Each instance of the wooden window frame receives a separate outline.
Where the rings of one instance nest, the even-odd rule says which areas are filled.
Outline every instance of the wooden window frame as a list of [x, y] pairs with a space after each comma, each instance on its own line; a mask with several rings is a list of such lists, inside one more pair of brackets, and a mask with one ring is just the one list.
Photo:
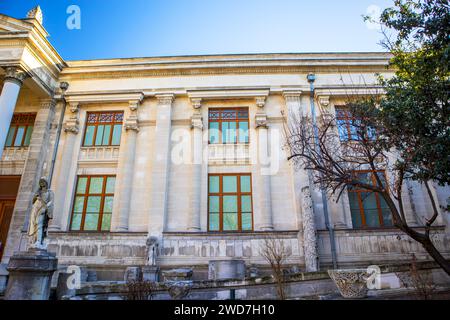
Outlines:
[[[253, 198], [252, 191], [253, 193], [252, 180], [252, 173], [212, 173], [208, 175], [208, 196], [207, 207], [208, 217], [207, 221], [208, 227], [208, 232], [213, 233], [229, 233], [238, 232], [242, 233], [254, 231]], [[238, 226], [238, 230], [223, 230], [223, 196], [237, 196], [237, 204]], [[252, 224], [250, 230], [242, 230], [242, 220], [241, 197], [244, 196], [251, 196], [251, 210]], [[219, 196], [219, 230], [210, 230], [210, 223], [209, 200], [210, 196]], [[237, 176], [237, 192], [223, 192], [223, 176]], [[219, 193], [210, 192], [210, 177], [215, 176], [219, 177]], [[250, 192], [241, 192], [241, 176], [246, 176], [250, 177]]]
[[[105, 197], [114, 197], [114, 193], [106, 193], [107, 178], [113, 177], [116, 178], [116, 175], [77, 175], [77, 181], [75, 187], [75, 195], [74, 193], [69, 229], [71, 232], [75, 232], [108, 233], [111, 231], [109, 230], [102, 230], [101, 227], [103, 220]], [[98, 218], [97, 230], [84, 230], [84, 228], [88, 198], [92, 196], [101, 196], [100, 204], [99, 219]], [[72, 230], [72, 225], [74, 213], [76, 197], [83, 196], [84, 198], [82, 215], [79, 230]], [[89, 191], [90, 186], [91, 178], [99, 178], [101, 177], [103, 178], [102, 191], [101, 193], [94, 193], [90, 194]], [[85, 193], [77, 193], [80, 178], [87, 178], [86, 187]]]
[[[100, 147], [120, 146], [120, 142], [116, 145], [112, 145], [112, 141], [114, 129], [114, 125], [118, 125], [118, 124], [122, 125], [123, 130], [123, 125], [124, 111], [95, 111], [93, 112], [87, 112], [86, 117], [86, 123], [82, 140], [82, 147]], [[107, 144], [95, 145], [95, 143], [97, 136], [98, 125], [111, 125], [111, 127], [109, 139], [109, 143]], [[92, 143], [92, 145], [90, 146], [85, 145], [86, 134], [88, 127], [93, 125], [95, 126]], [[99, 121], [99, 116], [102, 114], [113, 114], [113, 120], [109, 122], [103, 122]], [[89, 122], [89, 116], [94, 114], [97, 115], [96, 122]], [[116, 114], [122, 114], [122, 121], [116, 121]]]
[[[219, 122], [219, 133], [220, 131], [219, 140], [217, 143], [211, 143], [209, 135], [208, 138], [208, 144], [250, 144], [250, 127], [249, 118], [250, 120], [249, 111], [249, 107], [231, 107], [227, 108], [226, 107], [222, 108], [210, 108], [208, 111], [208, 130], [212, 129], [210, 126], [211, 122]], [[223, 143], [222, 122], [236, 122], [236, 143]], [[239, 122], [246, 122], [248, 126], [247, 134], [248, 142], [239, 142]], [[232, 119], [222, 119], [222, 111], [232, 110], [236, 111], [236, 118]], [[240, 119], [238, 116], [239, 110], [243, 110], [247, 111], [247, 118]], [[210, 119], [210, 112], [220, 112], [219, 119]]]
[[[15, 129], [14, 134], [12, 140], [12, 145], [7, 147], [5, 142], [5, 148], [16, 148], [29, 147], [24, 145], [24, 144], [28, 129], [31, 126], [33, 126], [33, 131], [36, 118], [36, 113], [14, 113], [13, 116], [10, 126], [8, 130], [8, 135], [10, 130], [14, 125]], [[22, 139], [22, 140], [19, 146], [15, 146], [14, 143], [16, 139], [18, 130], [18, 127], [25, 127], [24, 133]]]
[[[356, 189], [348, 189], [348, 193], [356, 193], [358, 201], [359, 212], [361, 219], [361, 225], [359, 228], [363, 229], [374, 228], [381, 228], [392, 227], [392, 225], [386, 225], [384, 220], [381, 207], [380, 196], [378, 193], [371, 190], [362, 188]], [[374, 193], [376, 200], [377, 208], [379, 223], [379, 227], [367, 226], [366, 221], [365, 213], [363, 205], [363, 201], [361, 193]], [[355, 175], [367, 173], [371, 173], [371, 178], [373, 185], [377, 185], [375, 174], [382, 173], [387, 186], [384, 187], [388, 188], [388, 185], [386, 173], [384, 170], [359, 170], [354, 172]]]

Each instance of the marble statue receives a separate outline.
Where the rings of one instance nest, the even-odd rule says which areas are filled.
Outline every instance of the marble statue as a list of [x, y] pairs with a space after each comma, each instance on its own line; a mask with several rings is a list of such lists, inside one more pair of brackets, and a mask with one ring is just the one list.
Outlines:
[[158, 239], [155, 237], [148, 237], [146, 242], [147, 248], [147, 258], [146, 265], [152, 266], [156, 266], [156, 260], [158, 244]]
[[33, 198], [33, 205], [31, 211], [28, 233], [29, 239], [29, 244], [31, 248], [45, 249], [44, 240], [46, 238], [48, 225], [49, 220], [53, 218], [53, 204], [54, 196], [53, 191], [49, 190], [48, 182], [46, 178], [41, 178], [39, 182], [39, 188]]

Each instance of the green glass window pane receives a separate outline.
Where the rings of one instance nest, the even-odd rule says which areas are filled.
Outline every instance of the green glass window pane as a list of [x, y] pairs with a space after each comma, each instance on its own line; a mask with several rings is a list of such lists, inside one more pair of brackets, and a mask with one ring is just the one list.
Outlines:
[[237, 212], [237, 196], [223, 196], [223, 212]]
[[209, 127], [209, 142], [212, 144], [216, 144], [220, 143], [220, 138], [219, 123], [217, 122], [210, 122]]
[[14, 146], [19, 147], [22, 145], [22, 140], [24, 136], [26, 127], [22, 126], [18, 127], [14, 143]]
[[358, 199], [357, 193], [353, 192], [349, 192], [348, 194], [350, 207], [351, 213], [352, 218], [353, 228], [361, 228], [362, 224], [360, 209]]
[[239, 130], [238, 134], [239, 138], [239, 143], [247, 143], [249, 142], [248, 133], [248, 122], [239, 122]]
[[209, 196], [209, 212], [212, 213], [216, 213], [220, 212], [220, 197], [218, 196]]
[[106, 212], [112, 212], [113, 206], [113, 197], [111, 196], [107, 196], [106, 198], [105, 196], [104, 203], [104, 207], [103, 211]]
[[237, 176], [223, 176], [223, 192], [237, 192]]
[[122, 125], [118, 124], [119, 125], [114, 125], [113, 132], [112, 140], [111, 145], [120, 145], [121, 135], [122, 129]]
[[92, 177], [90, 180], [89, 194], [94, 194], [102, 193], [103, 183], [103, 177]]
[[97, 130], [95, 142], [95, 145], [98, 146], [102, 145], [103, 138], [104, 126], [105, 125], [98, 125]]
[[102, 145], [108, 145], [111, 143], [109, 143], [111, 131], [111, 125], [105, 125], [104, 129]]
[[82, 196], [77, 196], [75, 199], [74, 203], [74, 207], [73, 211], [76, 213], [82, 213], [83, 211], [84, 203], [84, 199], [86, 199]]
[[71, 228], [71, 230], [75, 231], [79, 231], [80, 229], [81, 224], [82, 214], [78, 214], [74, 213], [72, 217]]
[[391, 211], [384, 199], [384, 198], [378, 195], [379, 200], [382, 213], [383, 220], [383, 224], [386, 226], [393, 226], [392, 217]]
[[226, 231], [234, 231], [238, 230], [238, 221], [237, 217], [238, 217], [237, 213], [224, 213], [223, 216], [223, 230]]
[[85, 137], [83, 145], [86, 146], [92, 146], [93, 144], [93, 139], [95, 130], [95, 126], [89, 125], [86, 129]]
[[222, 122], [222, 143], [229, 144], [237, 143], [236, 142], [236, 122]]
[[86, 193], [87, 177], [80, 177], [78, 180], [77, 188], [76, 193], [81, 194], [82, 194]]
[[88, 199], [87, 203], [86, 212], [92, 213], [96, 213], [100, 212], [101, 198], [100, 196], [89, 196]]
[[339, 135], [341, 141], [348, 141], [349, 138], [348, 133], [347, 127], [347, 123], [345, 120], [341, 119], [337, 120], [337, 123]]
[[251, 196], [241, 196], [241, 212], [252, 212], [252, 207]]
[[251, 192], [251, 182], [250, 176], [241, 176], [240, 179], [240, 191], [243, 192]]
[[33, 130], [33, 126], [28, 126], [26, 132], [24, 143], [23, 145], [25, 146], [29, 146], [30, 144], [32, 134]]
[[111, 214], [103, 214], [101, 228], [102, 231], [108, 231], [110, 230], [111, 222]]
[[361, 193], [362, 203], [363, 205], [366, 224], [369, 227], [379, 227], [380, 225], [378, 209], [377, 204], [376, 197], [375, 193], [371, 192], [367, 192], [365, 193]]
[[212, 193], [218, 193], [219, 191], [219, 176], [209, 176], [209, 192]]
[[251, 230], [252, 230], [252, 213], [242, 213], [242, 230], [246, 231]]
[[11, 126], [8, 133], [5, 145], [7, 147], [12, 147], [13, 145], [13, 139], [16, 128], [15, 126]]
[[220, 227], [219, 222], [219, 214], [209, 214], [209, 230], [212, 231], [219, 231]]
[[116, 178], [114, 177], [108, 177], [107, 180], [106, 185], [106, 189], [105, 193], [114, 193], [114, 190]]
[[84, 228], [85, 231], [94, 231], [98, 230], [98, 224], [99, 214], [97, 214], [87, 213], [85, 217]]

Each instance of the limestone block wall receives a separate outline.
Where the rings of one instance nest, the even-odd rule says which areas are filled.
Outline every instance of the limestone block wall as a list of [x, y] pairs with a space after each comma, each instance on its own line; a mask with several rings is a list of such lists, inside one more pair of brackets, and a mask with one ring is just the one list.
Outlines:
[[[426, 260], [430, 260], [429, 256], [419, 243], [400, 231], [395, 229], [387, 229], [355, 230], [349, 229], [347, 230], [336, 230], [335, 234], [337, 255], [339, 266], [367, 266], [371, 264], [394, 263], [401, 261], [410, 261], [413, 253], [416, 255], [417, 259]], [[331, 264], [330, 242], [328, 232], [321, 229], [318, 233], [318, 243], [320, 259], [320, 265], [325, 266]], [[441, 227], [434, 230], [432, 238], [438, 250], [448, 257], [450, 257], [450, 236], [446, 234], [444, 229]]]

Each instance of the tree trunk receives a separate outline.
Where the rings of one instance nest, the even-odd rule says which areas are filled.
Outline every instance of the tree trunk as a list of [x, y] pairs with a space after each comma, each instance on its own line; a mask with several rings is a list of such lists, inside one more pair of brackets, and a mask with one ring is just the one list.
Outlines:
[[425, 241], [421, 243], [424, 248], [427, 252], [450, 277], [450, 262], [439, 252], [429, 238]]

